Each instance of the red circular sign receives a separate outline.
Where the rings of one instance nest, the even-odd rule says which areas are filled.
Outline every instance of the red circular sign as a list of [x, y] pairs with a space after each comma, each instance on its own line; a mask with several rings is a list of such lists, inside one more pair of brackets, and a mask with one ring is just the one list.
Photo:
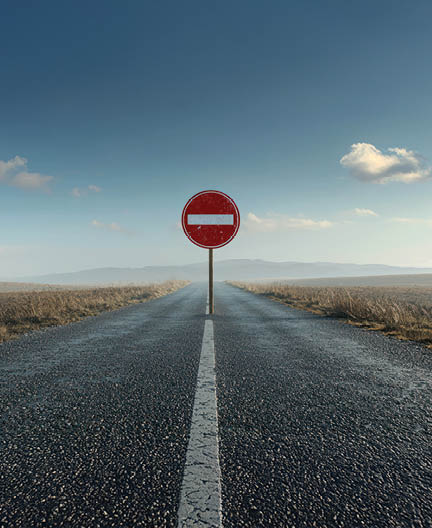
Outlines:
[[196, 194], [188, 201], [183, 210], [182, 217], [182, 223], [183, 229], [187, 237], [195, 244], [201, 247], [211, 249], [221, 247], [229, 243], [237, 233], [240, 225], [240, 216], [239, 211], [234, 201], [227, 195], [222, 192], [213, 190], [207, 190]]

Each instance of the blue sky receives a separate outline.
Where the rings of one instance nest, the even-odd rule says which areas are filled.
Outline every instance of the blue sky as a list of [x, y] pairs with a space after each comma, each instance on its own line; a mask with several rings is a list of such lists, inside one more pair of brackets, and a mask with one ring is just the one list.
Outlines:
[[258, 258], [272, 260], [325, 261], [432, 266], [432, 168], [432, 70], [430, 66], [432, 4], [428, 2], [265, 1], [140, 1], [42, 2], [6, 1], [2, 3], [0, 110], [0, 178], [2, 233], [0, 244], [0, 277], [69, 271], [95, 267], [186, 263], [206, 260], [206, 251], [191, 244], [178, 226], [182, 208], [190, 196], [206, 188], [222, 190], [237, 200], [243, 226], [232, 243], [216, 251], [216, 258]]

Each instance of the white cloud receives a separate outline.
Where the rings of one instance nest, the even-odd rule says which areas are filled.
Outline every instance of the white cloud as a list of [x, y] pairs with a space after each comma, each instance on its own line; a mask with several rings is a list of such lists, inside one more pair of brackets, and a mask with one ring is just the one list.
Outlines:
[[394, 181], [406, 183], [411, 183], [424, 180], [428, 178], [432, 175], [432, 167], [428, 166], [423, 158], [416, 152], [402, 148], [388, 148], [389, 154], [385, 154], [373, 145], [366, 143], [356, 143], [351, 146], [351, 151], [342, 157], [340, 161], [341, 165], [349, 169], [353, 176], [362, 181], [370, 183], [383, 184]]
[[391, 219], [393, 223], [394, 222], [403, 224], [420, 225], [424, 225], [431, 226], [432, 228], [432, 219], [413, 218], [399, 217], [395, 217]]
[[20, 172], [12, 177], [9, 183], [13, 186], [25, 189], [33, 189], [44, 188], [48, 182], [49, 182], [54, 178], [51, 176], [45, 176], [38, 173], [24, 172]]
[[298, 217], [290, 217], [286, 215], [276, 214], [263, 218], [258, 216], [251, 212], [249, 212], [246, 220], [244, 223], [245, 227], [250, 231], [267, 232], [312, 229], [323, 229], [328, 228], [335, 224], [327, 220], [315, 221], [315, 220]]
[[375, 217], [379, 216], [377, 213], [370, 209], [362, 208], [355, 208], [353, 211], [354, 214], [358, 216], [371, 216]]
[[15, 156], [15, 157], [7, 161], [0, 160], [0, 180], [7, 178], [11, 171], [20, 167], [26, 166], [27, 160], [19, 156]]
[[91, 222], [91, 225], [97, 228], [105, 229], [110, 231], [122, 233], [127, 234], [132, 234], [131, 232], [125, 229], [118, 224], [118, 223], [114, 222], [107, 224], [101, 222], [95, 219]]
[[75, 197], [80, 197], [85, 196], [87, 195], [89, 191], [98, 193], [102, 191], [102, 188], [95, 185], [88, 185], [87, 188], [83, 189], [76, 187], [71, 191], [71, 194]]
[[11, 186], [13, 186], [24, 189], [29, 189], [33, 190], [42, 188], [46, 189], [48, 182], [52, 181], [53, 177], [34, 172], [29, 172], [27, 169], [27, 159], [16, 155], [15, 157], [7, 161], [0, 160], [0, 181]]

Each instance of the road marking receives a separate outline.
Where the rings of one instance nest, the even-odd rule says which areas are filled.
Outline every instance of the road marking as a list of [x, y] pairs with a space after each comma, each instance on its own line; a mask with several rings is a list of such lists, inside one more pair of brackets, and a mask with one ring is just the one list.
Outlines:
[[234, 225], [234, 214], [187, 214], [187, 224], [190, 225]]
[[207, 319], [205, 323], [192, 420], [189, 443], [186, 456], [186, 461], [181, 491], [180, 502], [178, 513], [178, 528], [191, 528], [195, 527], [218, 528], [222, 527], [221, 484], [219, 457], [218, 422], [216, 391], [214, 339], [213, 320]]

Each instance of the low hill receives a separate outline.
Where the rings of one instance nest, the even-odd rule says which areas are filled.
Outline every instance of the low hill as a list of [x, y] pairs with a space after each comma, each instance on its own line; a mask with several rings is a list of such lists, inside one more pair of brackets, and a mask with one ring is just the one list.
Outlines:
[[[275, 262], [260, 260], [238, 259], [215, 261], [215, 280], [264, 280], [283, 279], [287, 280], [323, 278], [331, 278], [335, 280], [345, 277], [361, 277], [418, 274], [432, 274], [432, 268], [420, 268], [389, 266], [376, 264], [365, 265], [322, 262], [307, 263], [297, 262]], [[99, 268], [69, 273], [53, 274], [40, 276], [17, 278], [13, 281], [49, 284], [66, 285], [125, 284], [135, 283], [136, 284], [178, 279], [197, 281], [207, 280], [208, 274], [208, 262], [195, 263], [197, 264], [165, 266], [148, 266], [141, 268]]]

